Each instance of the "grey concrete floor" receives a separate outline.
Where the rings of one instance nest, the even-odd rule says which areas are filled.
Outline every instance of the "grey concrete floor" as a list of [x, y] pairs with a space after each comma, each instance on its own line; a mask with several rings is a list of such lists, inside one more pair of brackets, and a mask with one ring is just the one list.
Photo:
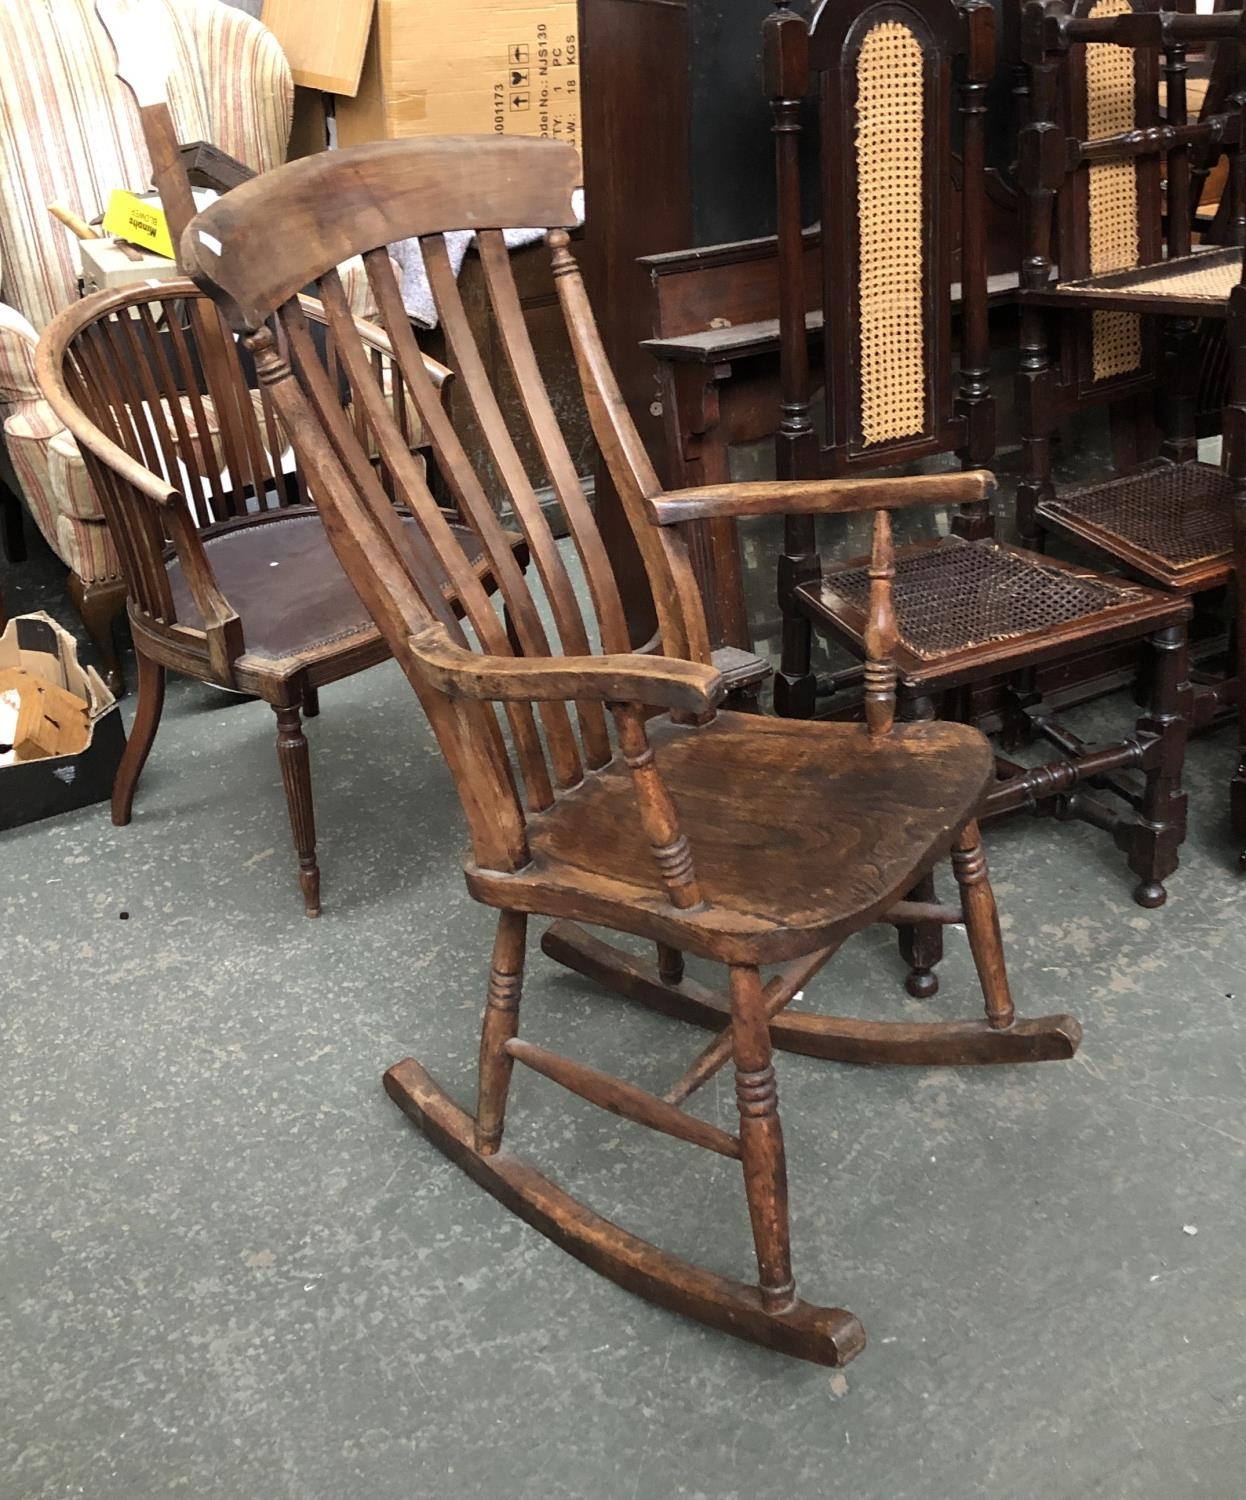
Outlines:
[[[789, 1362], [650, 1307], [593, 1275], [512, 1217], [437, 1154], [382, 1095], [381, 1070], [408, 1052], [469, 1101], [492, 921], [466, 897], [456, 862], [463, 838], [452, 788], [411, 693], [391, 665], [326, 691], [312, 738], [326, 910], [317, 923], [301, 916], [267, 709], [176, 681], [129, 829], [113, 830], [102, 806], [4, 836], [0, 842], [4, 1085], [0, 1144], [0, 1497], [134, 1500], [167, 1494], [331, 1500], [454, 1500], [458, 1498], [966, 1500], [970, 1497], [1239, 1497], [1246, 1493], [1246, 933], [1223, 811], [1233, 736], [1210, 736], [1191, 747], [1192, 834], [1164, 911], [1134, 908], [1122, 858], [1084, 826], [1012, 824], [988, 840], [1018, 1002], [1030, 1014], [1070, 1009], [1087, 1028], [1077, 1061], [1016, 1070], [867, 1070], [782, 1058], [798, 1277], [806, 1296], [851, 1307], [866, 1323], [870, 1347], [845, 1373]], [[592, 1111], [528, 1074], [516, 1081], [512, 1139], [553, 1176], [629, 1227], [720, 1270], [748, 1276], [750, 1249], [738, 1168]], [[526, 1033], [651, 1085], [676, 1074], [703, 1038], [598, 994], [535, 955], [526, 996]], [[927, 1007], [906, 1000], [891, 940], [875, 931], [853, 942], [811, 989], [811, 1003], [879, 1015], [972, 1014], [978, 1005], [963, 939], [951, 933], [941, 995]], [[39, 561], [0, 579], [21, 608], [38, 603]], [[731, 1089], [720, 1079], [704, 1110], [729, 1126]], [[1127, 703], [1098, 705], [1098, 722], [1124, 724]]]

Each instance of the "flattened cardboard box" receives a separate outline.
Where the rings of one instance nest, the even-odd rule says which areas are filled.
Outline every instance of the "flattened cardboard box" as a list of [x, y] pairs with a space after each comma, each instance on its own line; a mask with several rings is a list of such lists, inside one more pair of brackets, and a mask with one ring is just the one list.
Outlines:
[[77, 660], [77, 645], [73, 637], [45, 613], [34, 613], [12, 619], [0, 639], [0, 669], [18, 668], [72, 693], [88, 702], [91, 736], [82, 753], [20, 762], [0, 768], [0, 830], [9, 829], [108, 799], [125, 744], [125, 735], [118, 703], [93, 667], [84, 669]]
[[373, 14], [373, 0], [263, 0], [261, 22], [273, 32], [287, 57], [295, 83], [306, 88], [351, 96], [357, 87]]
[[371, 140], [440, 134], [494, 134], [544, 137], [580, 145], [581, 111], [576, 0], [454, 0], [377, 0], [376, 16], [357, 94], [336, 102], [337, 140], [343, 146]]

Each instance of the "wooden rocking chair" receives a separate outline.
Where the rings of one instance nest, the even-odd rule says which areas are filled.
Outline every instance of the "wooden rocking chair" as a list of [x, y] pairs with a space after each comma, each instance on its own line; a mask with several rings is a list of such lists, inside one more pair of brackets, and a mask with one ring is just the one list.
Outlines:
[[[508, 1207], [591, 1267], [644, 1297], [746, 1339], [823, 1364], [843, 1364], [863, 1348], [863, 1328], [850, 1313], [797, 1300], [791, 1270], [786, 1177], [771, 1046], [844, 1061], [951, 1065], [1071, 1057], [1081, 1034], [1072, 1018], [1016, 1019], [975, 816], [994, 775], [990, 747], [975, 729], [945, 722], [893, 725], [890, 507], [983, 501], [994, 487], [986, 472], [886, 481], [821, 481], [661, 493], [607, 365], [567, 237], [580, 163], [570, 146], [522, 139], [452, 138], [374, 144], [299, 161], [230, 194], [192, 221], [182, 244], [186, 266], [240, 332], [308, 474], [334, 548], [425, 708], [457, 784], [472, 843], [465, 871], [470, 894], [499, 911], [482, 1031], [476, 1115], [465, 1113], [412, 1058], [389, 1069], [386, 1090], [439, 1148]], [[807, 723], [716, 711], [725, 687], [715, 667], [680, 525], [715, 515], [874, 511], [868, 724]], [[613, 1113], [741, 1162], [760, 1272], [749, 1287], [680, 1260], [595, 1214], [501, 1146], [508, 1091], [516, 1060]], [[657, 605], [664, 655], [631, 652], [615, 576], [562, 438], [525, 329], [501, 231], [543, 225], [594, 428], [640, 544]], [[517, 1031], [529, 914], [559, 918], [544, 936], [544, 952], [626, 997], [718, 1032], [662, 1097], [521, 1039]], [[788, 1011], [788, 1004], [848, 937], [871, 922], [965, 922], [987, 1009], [983, 1020], [884, 1024]], [[361, 250], [393, 349], [447, 482], [493, 564], [505, 623], [436, 504], [374, 384], [333, 266]], [[418, 235], [452, 356], [533, 559], [527, 580], [425, 370], [383, 246]], [[475, 228], [499, 337], [570, 532], [596, 620], [582, 616], [567, 566], [521, 464], [464, 314], [441, 232]], [[388, 473], [461, 602], [471, 636], [448, 606], [423, 551], [412, 547], [312, 345], [296, 292], [316, 279], [344, 374], [385, 454]], [[733, 1060], [740, 1117], [738, 1135], [701, 1120], [683, 1107], [692, 1093]], [[902, 902], [901, 895], [950, 853], [963, 907]], [[645, 938], [658, 948], [653, 967], [583, 931], [578, 921]], [[684, 952], [727, 966], [729, 994], [683, 977]]]

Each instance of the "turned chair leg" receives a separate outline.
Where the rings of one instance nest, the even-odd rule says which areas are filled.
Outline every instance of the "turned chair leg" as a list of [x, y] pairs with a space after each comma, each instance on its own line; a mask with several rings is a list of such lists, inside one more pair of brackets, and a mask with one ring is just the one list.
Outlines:
[[126, 826], [131, 820], [133, 799], [138, 781], [152, 747], [161, 717], [165, 694], [166, 673], [163, 667], [137, 649], [138, 681], [138, 701], [127, 744], [114, 781], [111, 804], [111, 815], [114, 826]]
[[739, 1136], [745, 1186], [759, 1271], [759, 1290], [764, 1310], [779, 1313], [795, 1304], [795, 1289], [791, 1261], [786, 1165], [769, 1031], [759, 971], [755, 967], [733, 966], [730, 971], [732, 1035], [737, 1100], [740, 1118]]
[[500, 1147], [513, 1064], [505, 1045], [517, 1036], [526, 944], [527, 914], [505, 911], [500, 914], [494, 945], [480, 1042], [478, 1080], [478, 1099], [474, 1132], [475, 1148], [482, 1156], [494, 1155]]
[[101, 674], [110, 690], [118, 697], [124, 694], [125, 686], [115, 645], [115, 623], [125, 609], [126, 597], [124, 582], [119, 580], [87, 584], [77, 574], [70, 572], [66, 581], [67, 593], [82, 619], [89, 636], [100, 657]]
[[[908, 967], [904, 988], [913, 998], [928, 999], [938, 993], [939, 979], [934, 970], [943, 958], [943, 930], [941, 925], [932, 923], [918, 923], [900, 926], [897, 931], [900, 955]], [[934, 902], [937, 898], [933, 874], [928, 874], [910, 889], [905, 899], [922, 902]]]
[[[935, 922], [900, 926], [897, 931], [899, 951], [908, 968], [905, 984], [906, 991], [916, 999], [929, 999], [939, 992], [939, 980], [934, 970], [944, 957], [943, 927]], [[905, 706], [904, 717], [906, 721], [921, 722], [932, 720], [937, 717], [934, 699], [923, 697], [910, 700]], [[934, 877], [932, 872], [923, 877], [907, 894], [906, 899], [922, 902], [933, 902], [937, 899]]]
[[1140, 879], [1133, 893], [1136, 902], [1147, 909], [1162, 906], [1168, 898], [1163, 881], [1176, 870], [1187, 826], [1187, 797], [1181, 785], [1188, 726], [1189, 698], [1187, 632], [1183, 624], [1155, 632], [1148, 640], [1148, 708], [1137, 724], [1138, 732], [1151, 738], [1143, 797], [1129, 846], [1129, 867]]
[[972, 821], [958, 834], [952, 853], [953, 870], [959, 887], [968, 940], [983, 993], [987, 1018], [993, 1030], [1007, 1030], [1014, 1022], [1015, 1012], [1009, 986], [996, 904], [989, 880], [986, 860], [977, 823]]
[[287, 801], [294, 843], [299, 862], [299, 879], [307, 917], [320, 915], [320, 874], [316, 859], [316, 845], [308, 743], [303, 733], [299, 708], [293, 705], [274, 707], [277, 720], [277, 754]]

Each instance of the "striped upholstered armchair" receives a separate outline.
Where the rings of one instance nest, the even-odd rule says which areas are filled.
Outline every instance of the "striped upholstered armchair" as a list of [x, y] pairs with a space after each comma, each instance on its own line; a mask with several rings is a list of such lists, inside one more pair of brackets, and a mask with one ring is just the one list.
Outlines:
[[[0, 414], [9, 456], [30, 511], [45, 539], [70, 569], [68, 589], [111, 674], [117, 673], [112, 627], [126, 600], [117, 556], [75, 444], [40, 397], [33, 374], [38, 332], [77, 295], [75, 253], [65, 230], [48, 215], [47, 204], [59, 200], [89, 219], [101, 210], [114, 187], [144, 188], [151, 182], [149, 162], [134, 98], [115, 76], [112, 46], [95, 15], [94, 0], [4, 0], [0, 5], [0, 270]], [[170, 106], [182, 141], [208, 140], [259, 171], [284, 161], [291, 121], [293, 92], [289, 67], [274, 37], [253, 18], [216, 0], [148, 0], [155, 14], [170, 26], [177, 69], [169, 82]]]

